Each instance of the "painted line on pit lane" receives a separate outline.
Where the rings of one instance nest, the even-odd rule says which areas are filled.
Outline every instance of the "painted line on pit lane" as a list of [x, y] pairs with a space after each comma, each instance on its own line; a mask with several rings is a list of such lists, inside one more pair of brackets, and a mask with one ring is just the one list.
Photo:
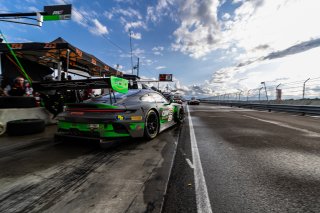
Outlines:
[[187, 158], [186, 157], [186, 161], [191, 169], [194, 169], [194, 166], [191, 161]]
[[320, 134], [316, 132], [311, 131], [306, 129], [302, 129], [297, 127], [290, 126], [290, 125], [279, 122], [268, 120], [266, 120], [250, 116], [246, 115], [241, 115], [244, 117], [245, 117], [257, 120], [263, 122], [272, 124], [283, 127], [294, 130], [301, 132], [306, 134], [306, 136], [313, 137], [320, 137]]
[[208, 193], [207, 187], [202, 167], [198, 148], [194, 130], [192, 121], [188, 105], [187, 107], [189, 124], [192, 155], [192, 159], [194, 168], [195, 190], [196, 195], [197, 211], [199, 213], [212, 213], [212, 210], [209, 198]]

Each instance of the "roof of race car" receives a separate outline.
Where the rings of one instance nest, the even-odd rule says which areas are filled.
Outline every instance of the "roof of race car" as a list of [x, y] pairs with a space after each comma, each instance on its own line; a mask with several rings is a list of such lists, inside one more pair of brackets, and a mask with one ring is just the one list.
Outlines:
[[[111, 95], [111, 98], [114, 98], [118, 100], [117, 102], [119, 102], [119, 100], [128, 100], [128, 98], [133, 98], [140, 97], [146, 94], [150, 93], [154, 93], [161, 94], [151, 89], [130, 89], [126, 94], [115, 92], [114, 95], [115, 96]], [[96, 97], [94, 97], [84, 102], [87, 103], [104, 103], [109, 102], [110, 98], [110, 94], [109, 93]]]

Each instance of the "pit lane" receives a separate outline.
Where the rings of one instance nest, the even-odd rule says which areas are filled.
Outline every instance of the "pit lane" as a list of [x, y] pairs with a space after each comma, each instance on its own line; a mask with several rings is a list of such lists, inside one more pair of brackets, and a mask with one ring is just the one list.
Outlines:
[[162, 133], [155, 139], [151, 141], [144, 141], [140, 139], [134, 139], [123, 141], [110, 149], [101, 149], [97, 143], [90, 143], [86, 141], [73, 140], [57, 143], [53, 142], [53, 135], [56, 130], [56, 125], [46, 127], [45, 133], [23, 136], [10, 137], [5, 135], [0, 137], [0, 193], [0, 212], [93, 212], [141, 212], [150, 211], [159, 212], [161, 208], [172, 161], [180, 131], [180, 127], [174, 127]]

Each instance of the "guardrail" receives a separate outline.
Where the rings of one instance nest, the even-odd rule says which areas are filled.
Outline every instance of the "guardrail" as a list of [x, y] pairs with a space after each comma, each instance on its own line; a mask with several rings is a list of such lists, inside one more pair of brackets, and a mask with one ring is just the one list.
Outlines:
[[309, 115], [320, 115], [320, 106], [314, 105], [296, 105], [276, 104], [262, 104], [243, 102], [224, 102], [212, 100], [201, 100], [202, 103], [206, 103], [213, 104], [229, 106], [233, 107], [246, 108], [262, 110], [268, 110], [269, 112], [274, 111], [297, 113], [304, 115], [308, 114]]

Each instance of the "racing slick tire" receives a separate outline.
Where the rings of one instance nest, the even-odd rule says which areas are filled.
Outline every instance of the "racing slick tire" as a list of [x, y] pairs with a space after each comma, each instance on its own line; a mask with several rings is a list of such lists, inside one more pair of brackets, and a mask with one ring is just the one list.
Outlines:
[[182, 106], [178, 113], [176, 113], [175, 118], [174, 118], [176, 123], [180, 124], [184, 122], [185, 114], [184, 109]]
[[21, 119], [19, 120], [15, 120], [7, 122], [7, 125], [6, 130], [8, 134], [9, 135], [13, 136], [24, 135], [42, 132], [45, 130], [45, 121], [41, 119]]
[[159, 119], [158, 114], [154, 111], [156, 110], [150, 110], [146, 115], [145, 121], [144, 136], [145, 138], [149, 140], [154, 138], [158, 135], [160, 127]]
[[0, 122], [0, 135], [4, 134], [6, 131], [6, 125]]

